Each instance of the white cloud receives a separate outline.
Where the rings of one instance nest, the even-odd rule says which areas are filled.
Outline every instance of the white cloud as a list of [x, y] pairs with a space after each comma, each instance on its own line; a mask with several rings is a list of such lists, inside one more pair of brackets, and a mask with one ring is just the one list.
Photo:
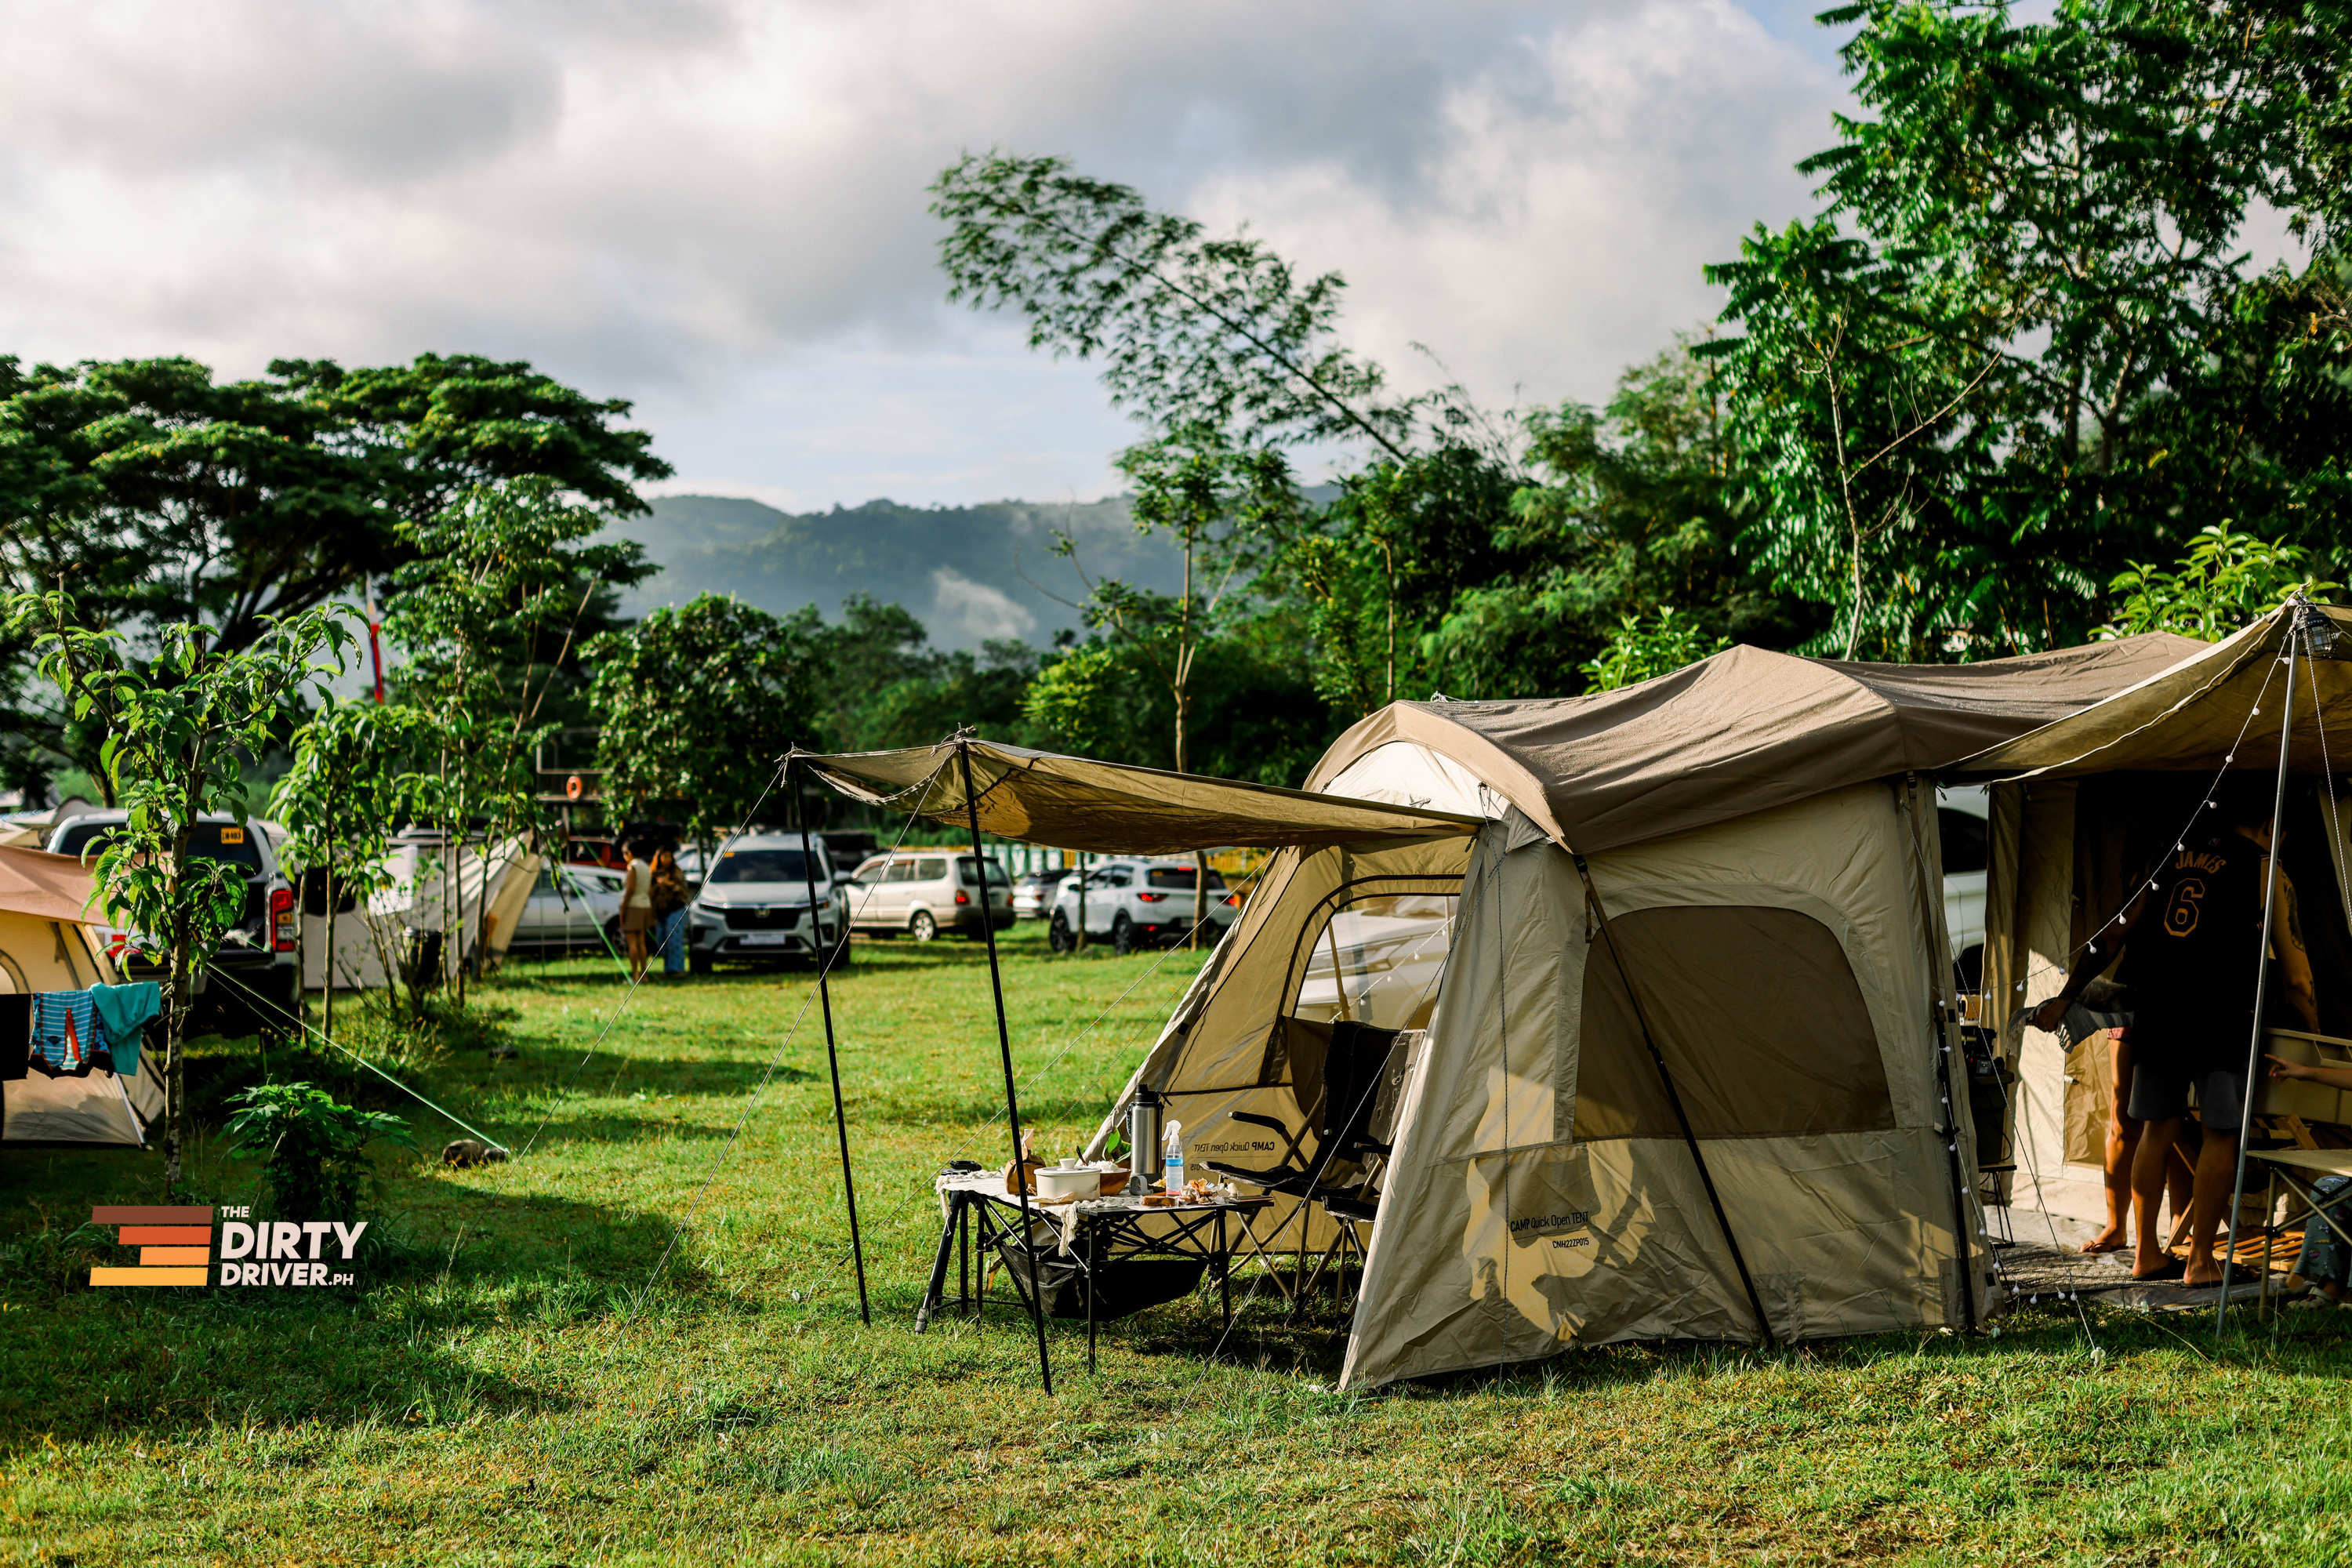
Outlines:
[[1006, 327], [945, 310], [923, 186], [964, 149], [1056, 153], [1226, 226], [1245, 219], [1307, 265], [1349, 275], [1351, 332], [1409, 379], [1425, 380], [1405, 344], [1429, 342], [1486, 399], [1601, 395], [1617, 369], [1711, 309], [1697, 266], [1730, 255], [1747, 224], [1802, 205], [1790, 161], [1823, 142], [1837, 87], [1816, 49], [1782, 38], [1724, 0], [1596, 0], [1582, 5], [1210, 1], [1177, 7], [1080, 1], [420, 0], [150, 3], [17, 10], [0, 64], [0, 350], [48, 359], [184, 352], [245, 374], [282, 354], [377, 363], [436, 349], [526, 357], [601, 393], [633, 396], [688, 478], [725, 479], [813, 504], [885, 493], [913, 500], [1102, 493], [1107, 449], [1126, 437], [1081, 366], [1037, 361]]
[[932, 570], [933, 603], [928, 622], [936, 641], [947, 646], [969, 646], [997, 638], [1024, 638], [1038, 625], [1036, 616], [999, 589], [972, 580], [949, 568]]

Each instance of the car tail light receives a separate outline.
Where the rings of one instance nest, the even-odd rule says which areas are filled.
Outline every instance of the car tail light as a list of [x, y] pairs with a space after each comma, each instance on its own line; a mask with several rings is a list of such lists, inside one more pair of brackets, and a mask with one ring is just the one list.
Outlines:
[[1222, 901], [1229, 907], [1239, 907], [1241, 900], [1240, 893], [1235, 892], [1225, 897]]
[[954, 902], [959, 905], [967, 905], [971, 901], [968, 894], [960, 890], [954, 895]]
[[1156, 903], [1164, 900], [1170, 896], [1164, 892], [1139, 892], [1137, 896], [1140, 901], [1147, 903]]
[[274, 948], [278, 952], [293, 952], [296, 946], [296, 933], [294, 910], [295, 896], [291, 889], [278, 889], [272, 891], [269, 903]]

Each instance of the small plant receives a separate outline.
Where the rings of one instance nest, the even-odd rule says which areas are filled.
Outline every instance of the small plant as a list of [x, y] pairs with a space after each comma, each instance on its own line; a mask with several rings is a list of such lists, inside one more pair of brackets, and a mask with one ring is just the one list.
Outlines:
[[2171, 571], [2137, 562], [2109, 583], [2109, 591], [2122, 596], [2116, 619], [2097, 634], [2105, 639], [2159, 630], [2216, 642], [2282, 605], [2295, 591], [2315, 596], [2342, 588], [2340, 584], [2313, 579], [2311, 553], [2299, 546], [2269, 542], [2249, 532], [2232, 531], [2226, 521], [2200, 530], [2187, 553]]
[[1708, 639], [1695, 622], [1673, 606], [1663, 606], [1647, 622], [1629, 614], [1609, 636], [1607, 644], [1595, 659], [1578, 667], [1588, 678], [1590, 691], [1613, 690], [1677, 670], [1729, 647], [1727, 638]]
[[309, 1082], [257, 1085], [230, 1099], [238, 1107], [226, 1124], [236, 1152], [260, 1157], [275, 1215], [323, 1220], [356, 1220], [361, 1186], [369, 1173], [366, 1147], [380, 1139], [414, 1150], [415, 1146], [406, 1122], [392, 1113], [362, 1110], [341, 1103]]

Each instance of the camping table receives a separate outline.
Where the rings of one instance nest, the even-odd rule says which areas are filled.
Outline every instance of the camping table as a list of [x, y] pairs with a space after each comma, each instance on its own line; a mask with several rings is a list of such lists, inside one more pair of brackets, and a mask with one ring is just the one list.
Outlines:
[[[1115, 1258], [1156, 1257], [1203, 1258], [1219, 1283], [1223, 1326], [1229, 1331], [1233, 1316], [1230, 1279], [1234, 1242], [1273, 1200], [1262, 1195], [1147, 1205], [1139, 1197], [1118, 1196], [1048, 1205], [1032, 1196], [1027, 1205], [1030, 1216], [1052, 1227], [1059, 1253], [1077, 1265], [1085, 1279], [1089, 1372], [1096, 1361], [1095, 1279], [1099, 1267]], [[971, 1289], [971, 1252], [1021, 1240], [1022, 1201], [994, 1172], [942, 1174], [934, 1181], [945, 1220], [928, 1289], [916, 1318], [917, 1331], [922, 1331], [933, 1314], [951, 1307], [978, 1317], [986, 1298]], [[960, 1252], [959, 1295], [951, 1304], [943, 1297], [950, 1261]], [[1240, 1217], [1239, 1226], [1228, 1226], [1228, 1215]]]
[[[2311, 1215], [2335, 1231], [2339, 1240], [2352, 1246], [2352, 1234], [2320, 1203], [2314, 1191], [2317, 1178], [2326, 1175], [2352, 1176], [2352, 1150], [2289, 1148], [2264, 1150], [2246, 1149], [2249, 1156], [2264, 1162], [2269, 1167], [2274, 1194], [2274, 1184], [2283, 1179], [2294, 1195], [2305, 1203]], [[2271, 1268], [2271, 1242], [2282, 1226], [2269, 1222], [2270, 1205], [2266, 1205], [2262, 1277], [2263, 1302], [2267, 1303]], [[2339, 1194], [2332, 1202], [2346, 1202], [2352, 1194]]]

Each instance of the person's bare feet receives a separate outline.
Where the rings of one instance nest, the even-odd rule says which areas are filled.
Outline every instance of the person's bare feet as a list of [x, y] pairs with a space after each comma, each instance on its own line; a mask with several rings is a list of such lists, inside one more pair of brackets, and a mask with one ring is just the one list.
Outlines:
[[2191, 1288], [2216, 1286], [2221, 1283], [2223, 1277], [2222, 1267], [2212, 1258], [2192, 1259], [2188, 1264], [2182, 1282]]
[[2104, 1254], [2120, 1251], [2131, 1245], [2122, 1225], [2111, 1225], [2083, 1244], [2079, 1250], [2085, 1255]]
[[2179, 1262], [2165, 1252], [2149, 1253], [2144, 1250], [2137, 1250], [2135, 1254], [2133, 1275], [2138, 1280], [2159, 1281], [2179, 1278], [2180, 1267]]

